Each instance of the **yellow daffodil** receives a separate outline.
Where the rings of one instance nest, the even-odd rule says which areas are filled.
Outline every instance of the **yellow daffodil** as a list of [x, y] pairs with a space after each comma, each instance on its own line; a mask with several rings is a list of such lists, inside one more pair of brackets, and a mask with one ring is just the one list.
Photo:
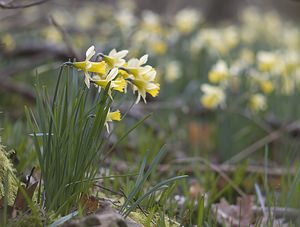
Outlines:
[[12, 36], [9, 34], [4, 34], [0, 39], [0, 43], [4, 46], [4, 50], [8, 52], [13, 51], [15, 49], [16, 45], [16, 43]]
[[119, 75], [123, 78], [125, 79], [129, 77], [129, 76], [128, 72], [124, 71], [126, 70], [120, 69], [119, 70]]
[[140, 58], [141, 59], [134, 58], [130, 59], [127, 64], [124, 68], [132, 75], [136, 78], [140, 76], [138, 75], [142, 75], [147, 73], [151, 71], [152, 69], [152, 67], [148, 65], [144, 66], [143, 65], [147, 62], [148, 58], [148, 55], [145, 55]]
[[116, 49], [112, 49], [108, 55], [102, 55], [105, 62], [112, 68], [116, 67], [120, 67], [124, 65], [126, 61], [123, 58], [128, 54], [128, 50], [124, 50], [117, 52]]
[[140, 59], [134, 58], [130, 59], [128, 62], [127, 67], [139, 67], [145, 64], [148, 60], [148, 55], [143, 55]]
[[105, 61], [97, 62], [90, 62], [88, 63], [84, 61], [80, 62], [74, 62], [73, 64], [77, 69], [93, 73], [98, 73], [96, 74], [104, 75], [106, 72], [108, 68], [108, 67]]
[[156, 97], [158, 94], [160, 89], [160, 85], [159, 84], [154, 82], [156, 76], [156, 72], [153, 68], [152, 70], [147, 72], [147, 73], [141, 75], [137, 78], [132, 79], [133, 89], [134, 93], [136, 91], [138, 92], [138, 96], [136, 102], [137, 103], [139, 103], [141, 96], [146, 104], [146, 93], [149, 93], [152, 97]]
[[213, 86], [208, 84], [203, 84], [201, 87], [202, 92], [204, 93], [202, 97], [201, 98], [201, 102], [203, 106], [209, 109], [214, 109], [218, 107], [219, 105], [223, 105], [225, 102], [225, 96], [224, 92], [221, 88], [217, 86]]
[[271, 81], [267, 80], [261, 80], [260, 83], [260, 87], [263, 93], [266, 94], [270, 94], [274, 89], [274, 87]]
[[150, 48], [152, 51], [154, 53], [158, 55], [162, 55], [166, 53], [168, 47], [165, 41], [159, 39], [155, 39], [149, 43], [150, 47]]
[[[100, 90], [109, 86], [108, 91], [108, 95], [112, 98], [111, 90], [115, 90], [121, 92], [127, 92], [127, 84], [131, 83], [133, 88], [133, 92], [137, 92], [138, 96], [136, 102], [137, 104], [140, 100], [141, 96], [146, 103], [146, 95], [147, 93], [154, 97], [158, 95], [160, 88], [160, 84], [155, 82], [156, 74], [157, 74], [156, 70], [149, 65], [145, 65], [148, 59], [148, 55], [143, 55], [140, 59], [134, 58], [130, 59], [127, 63], [123, 58], [127, 55], [128, 51], [126, 50], [121, 51], [117, 52], [114, 48], [108, 55], [101, 54], [103, 61], [99, 62], [90, 62], [91, 58], [95, 55], [95, 47], [91, 46], [86, 52], [86, 58], [84, 61], [72, 63], [73, 66], [80, 70], [84, 71], [85, 77], [85, 82], [88, 87], [90, 87], [90, 81]], [[92, 79], [89, 73], [93, 73]]]
[[78, 68], [79, 70], [83, 70], [85, 75], [85, 83], [88, 88], [90, 88], [90, 82], [91, 78], [88, 72], [89, 68], [93, 67], [92, 66], [92, 62], [90, 62], [90, 60], [95, 54], [95, 47], [92, 45], [86, 52], [86, 57], [85, 61], [81, 62], [77, 62], [73, 63], [74, 67]]
[[118, 74], [118, 68], [113, 68], [113, 69], [109, 71], [108, 75], [103, 77], [98, 76], [94, 76], [92, 80], [99, 89], [100, 92], [101, 88], [106, 88], [109, 83], [111, 83], [108, 92], [109, 95], [112, 99], [111, 93], [111, 89], [116, 90], [120, 92], [124, 92], [124, 89], [126, 85], [126, 82], [124, 78], [119, 78], [115, 79]]
[[252, 111], [255, 112], [261, 111], [266, 109], [267, 105], [266, 103], [266, 99], [264, 95], [260, 94], [255, 94], [251, 96], [249, 100], [249, 106]]
[[115, 16], [116, 21], [120, 28], [125, 31], [131, 31], [128, 29], [130, 29], [137, 23], [137, 19], [132, 11], [127, 8], [125, 9], [121, 9]]
[[210, 82], [213, 83], [220, 83], [226, 80], [228, 80], [227, 79], [229, 75], [229, 70], [227, 65], [223, 60], [219, 60], [213, 67], [213, 68], [209, 73], [208, 77]]
[[148, 33], [148, 32], [152, 33], [156, 33], [156, 34], [161, 32], [162, 31], [161, 22], [160, 24], [160, 19], [159, 15], [158, 15], [151, 11], [147, 10], [145, 10], [142, 14], [142, 19], [141, 28]]
[[176, 16], [175, 17], [175, 26], [177, 27], [178, 31], [184, 34], [187, 34], [193, 31], [193, 30], [202, 18], [200, 12], [194, 9], [191, 9], [187, 8], [178, 12]]
[[261, 51], [257, 53], [257, 57], [258, 67], [262, 72], [266, 72], [273, 71], [271, 70], [275, 68], [274, 67], [278, 64], [278, 59], [276, 54], [272, 52]]
[[166, 65], [166, 69], [165, 78], [167, 82], [172, 82], [178, 79], [180, 76], [182, 72], [181, 68], [179, 64], [180, 63], [176, 61], [172, 61], [170, 62]]
[[121, 119], [121, 114], [119, 110], [117, 110], [112, 112], [111, 113], [109, 109], [107, 116], [106, 115], [106, 120], [105, 124], [108, 134], [110, 130], [109, 131], [109, 127], [108, 122], [116, 121], [120, 121]]

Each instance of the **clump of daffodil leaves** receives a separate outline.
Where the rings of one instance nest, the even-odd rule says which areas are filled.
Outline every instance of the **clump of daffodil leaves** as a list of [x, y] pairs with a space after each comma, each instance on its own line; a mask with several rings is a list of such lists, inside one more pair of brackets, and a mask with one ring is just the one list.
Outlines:
[[[152, 66], [147, 65], [148, 55], [144, 55], [140, 59], [134, 58], [127, 61], [123, 58], [128, 54], [128, 50], [117, 51], [113, 49], [107, 54], [96, 54], [95, 47], [91, 45], [86, 52], [85, 60], [81, 61], [67, 62], [61, 66], [53, 99], [49, 98], [46, 87], [41, 85], [38, 79], [36, 88], [37, 98], [37, 107], [35, 113], [27, 108], [26, 112], [33, 138], [43, 181], [38, 197], [45, 201], [44, 208], [60, 215], [66, 214], [80, 203], [82, 196], [91, 192], [95, 179], [99, 174], [99, 168], [107, 156], [114, 147], [109, 146], [109, 136], [105, 132], [104, 128], [110, 133], [109, 124], [113, 121], [121, 121], [120, 109], [115, 108], [113, 95], [116, 91], [124, 95], [130, 88], [137, 97], [133, 104], [138, 104], [142, 100], [146, 103], [147, 94], [155, 98], [159, 93], [160, 85], [155, 82], [156, 76], [156, 71]], [[144, 118], [139, 121], [126, 131], [118, 142], [125, 138], [133, 129], [143, 122]], [[78, 72], [65, 70], [66, 66], [74, 67]]]

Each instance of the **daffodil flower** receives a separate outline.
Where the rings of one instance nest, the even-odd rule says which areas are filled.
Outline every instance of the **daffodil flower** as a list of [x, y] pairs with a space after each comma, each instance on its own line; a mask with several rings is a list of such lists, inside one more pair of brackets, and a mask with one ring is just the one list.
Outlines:
[[267, 104], [266, 97], [264, 95], [260, 94], [255, 94], [251, 96], [249, 100], [249, 105], [250, 109], [254, 112], [257, 112], [265, 110], [267, 108]]
[[116, 49], [112, 49], [108, 55], [102, 55], [104, 61], [112, 68], [116, 67], [120, 67], [124, 65], [126, 61], [123, 58], [128, 54], [128, 50], [124, 50], [117, 52]]
[[136, 102], [137, 103], [139, 103], [141, 96], [146, 104], [146, 93], [149, 93], [152, 97], [156, 97], [158, 94], [160, 89], [160, 85], [159, 84], [154, 82], [156, 74], [156, 72], [153, 68], [152, 70], [146, 73], [141, 75], [137, 78], [132, 79], [133, 89], [134, 93], [136, 91], [138, 92], [138, 96]]
[[82, 70], [88, 72], [95, 73], [103, 75], [105, 74], [108, 68], [108, 66], [106, 62], [105, 61], [97, 62], [89, 62], [87, 66], [87, 63], [84, 61], [80, 62], [74, 62], [73, 64], [77, 69]]
[[112, 99], [111, 92], [111, 88], [120, 92], [124, 92], [124, 89], [126, 85], [126, 82], [124, 78], [119, 78], [115, 79], [118, 74], [118, 68], [113, 68], [113, 69], [109, 71], [108, 75], [106, 77], [94, 76], [92, 80], [99, 89], [100, 92], [101, 88], [106, 88], [109, 83], [111, 83], [108, 92], [109, 95]]
[[257, 57], [258, 67], [262, 72], [267, 72], [272, 71], [272, 70], [279, 62], [278, 55], [277, 57], [276, 53], [264, 51], [260, 51], [257, 53]]
[[[145, 65], [148, 59], [148, 55], [143, 55], [140, 59], [134, 58], [130, 59], [127, 63], [123, 58], [128, 54], [128, 50], [116, 51], [116, 49], [111, 50], [108, 55], [101, 54], [102, 61], [98, 62], [94, 62], [90, 61], [95, 54], [95, 47], [91, 46], [86, 52], [86, 58], [84, 61], [71, 63], [72, 65], [78, 69], [83, 71], [85, 76], [85, 83], [89, 89], [91, 81], [97, 88], [98, 86], [99, 93], [102, 88], [106, 88], [109, 86], [108, 90], [108, 94], [112, 100], [112, 89], [121, 92], [127, 92], [127, 87], [128, 83], [131, 83], [133, 87], [133, 92], [137, 92], [138, 96], [136, 102], [137, 104], [142, 97], [144, 102], [146, 103], [146, 95], [147, 93], [154, 97], [158, 95], [161, 86], [157, 83], [155, 83], [156, 72], [154, 68], [149, 65]], [[92, 73], [92, 78], [90, 73]]]
[[209, 73], [208, 77], [210, 82], [213, 83], [220, 83], [226, 80], [228, 80], [227, 79], [229, 75], [229, 70], [227, 66], [226, 62], [222, 61], [224, 60], [219, 60], [213, 67], [213, 68]]
[[184, 34], [188, 34], [193, 31], [199, 21], [202, 20], [202, 16], [201, 16], [200, 12], [194, 9], [187, 8], [178, 12], [176, 16], [175, 17], [175, 25], [179, 31], [180, 32]]
[[274, 90], [274, 86], [271, 81], [267, 80], [261, 80], [260, 83], [260, 87], [263, 93], [265, 94], [269, 94]]
[[86, 57], [85, 61], [81, 62], [77, 62], [73, 63], [74, 67], [78, 68], [79, 70], [83, 70], [85, 75], [85, 83], [88, 88], [90, 88], [90, 82], [91, 78], [88, 72], [89, 68], [93, 67], [92, 66], [92, 62], [90, 62], [90, 60], [95, 54], [95, 48], [92, 44], [91, 48], [90, 46], [86, 52]]
[[134, 58], [130, 59], [127, 64], [124, 68], [131, 74], [135, 77], [139, 77], [137, 76], [145, 74], [152, 70], [152, 67], [148, 65], [144, 66], [143, 65], [147, 62], [148, 58], [148, 55], [145, 55], [140, 58], [141, 59]]
[[129, 69], [131, 67], [138, 67], [144, 65], [148, 60], [148, 55], [146, 54], [147, 55], [143, 55], [140, 59], [134, 58], [133, 58], [128, 61], [128, 65]]
[[204, 93], [202, 97], [201, 98], [201, 102], [203, 106], [209, 109], [214, 109], [218, 106], [220, 105], [224, 105], [225, 101], [225, 96], [224, 92], [221, 88], [217, 86], [213, 86], [208, 84], [203, 84], [201, 87], [202, 92]]
[[108, 122], [116, 121], [120, 121], [121, 119], [121, 114], [119, 110], [118, 110], [111, 112], [110, 113], [110, 108], [106, 117], [105, 125], [108, 133], [110, 132]]

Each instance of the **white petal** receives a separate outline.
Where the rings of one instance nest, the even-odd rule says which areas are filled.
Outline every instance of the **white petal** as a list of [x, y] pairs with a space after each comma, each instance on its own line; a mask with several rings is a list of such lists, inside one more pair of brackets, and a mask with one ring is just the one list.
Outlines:
[[117, 53], [116, 49], [112, 49], [109, 53], [108, 57], [109, 56], [111, 57], [115, 56], [116, 52]]
[[86, 52], [86, 60], [90, 60], [93, 56], [95, 53], [95, 47], [93, 44], [91, 47], [90, 46]]
[[147, 83], [146, 88], [148, 90], [153, 90], [158, 88], [158, 86], [156, 84], [152, 83]]
[[124, 65], [126, 61], [124, 59], [120, 59], [114, 64], [119, 67]]
[[141, 67], [140, 66], [139, 71], [142, 75], [143, 74], [149, 73], [152, 69], [153, 68], [149, 65], [145, 65], [147, 66]]
[[119, 51], [118, 54], [117, 52], [115, 56], [119, 58], [123, 58], [128, 54], [128, 50], [121, 50], [123, 51]]
[[128, 67], [138, 67], [139, 66], [139, 62], [141, 61], [137, 60], [139, 59], [133, 58], [129, 60], [128, 63]]
[[201, 85], [201, 88], [202, 92], [207, 93], [209, 93], [210, 89], [210, 86], [206, 84], [202, 84], [204, 85]]
[[142, 65], [146, 63], [148, 59], [148, 55], [146, 54], [147, 55], [142, 56], [139, 61], [139, 64]]
[[155, 78], [157, 73], [154, 69], [153, 71], [149, 71], [146, 75], [148, 81], [153, 81]]
[[112, 80], [117, 76], [118, 72], [118, 68], [113, 68], [109, 73], [106, 78], [107, 81], [111, 81]]

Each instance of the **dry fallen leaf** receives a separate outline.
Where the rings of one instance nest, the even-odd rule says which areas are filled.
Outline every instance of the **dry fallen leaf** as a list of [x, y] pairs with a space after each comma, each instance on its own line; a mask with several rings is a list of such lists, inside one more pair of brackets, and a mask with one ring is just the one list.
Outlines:
[[28, 198], [28, 199], [32, 200], [33, 195], [36, 188], [38, 184], [38, 182], [36, 182], [30, 186], [27, 188], [26, 188], [22, 186], [19, 187], [15, 201], [13, 206], [15, 210], [24, 211], [28, 208], [28, 203], [27, 205], [26, 199], [24, 195], [24, 191], [25, 192]]
[[213, 210], [217, 215], [217, 219], [219, 223], [223, 223], [227, 226], [235, 226], [246, 227], [251, 226], [251, 225], [253, 221], [253, 213], [252, 209], [253, 201], [253, 196], [247, 196], [245, 197], [239, 197], [237, 200], [237, 205], [230, 205], [223, 197], [221, 200], [219, 204], [214, 204], [213, 209]]
[[81, 199], [81, 202], [84, 209], [86, 213], [86, 214], [90, 214], [94, 213], [99, 209], [100, 205], [99, 198], [95, 197], [96, 196], [91, 196], [83, 195]]

